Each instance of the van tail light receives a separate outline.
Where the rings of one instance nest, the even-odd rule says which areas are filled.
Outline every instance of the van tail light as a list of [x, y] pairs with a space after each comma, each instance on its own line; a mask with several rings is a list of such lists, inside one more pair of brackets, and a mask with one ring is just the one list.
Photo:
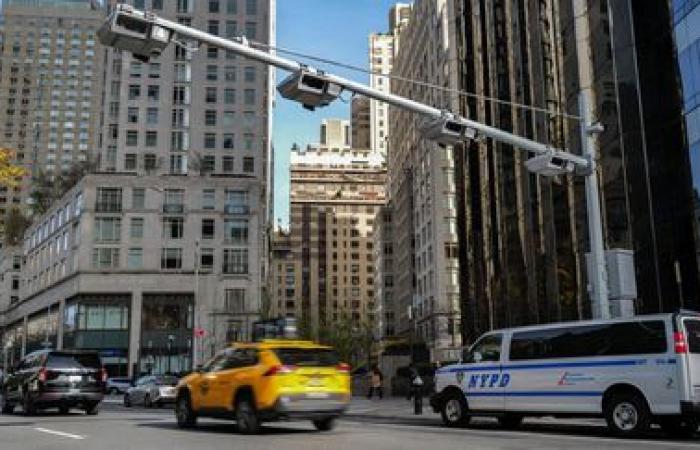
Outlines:
[[294, 371], [294, 366], [282, 365], [275, 365], [267, 370], [263, 375], [266, 376], [270, 376], [288, 374]]
[[47, 372], [46, 368], [41, 368], [38, 373], [38, 381], [44, 383], [47, 381]]
[[674, 347], [675, 353], [679, 354], [683, 354], [687, 353], [688, 349], [684, 334], [681, 332], [673, 332], [674, 343]]
[[351, 371], [351, 367], [349, 364], [345, 363], [340, 363], [336, 366], [336, 370], [340, 372], [348, 373]]

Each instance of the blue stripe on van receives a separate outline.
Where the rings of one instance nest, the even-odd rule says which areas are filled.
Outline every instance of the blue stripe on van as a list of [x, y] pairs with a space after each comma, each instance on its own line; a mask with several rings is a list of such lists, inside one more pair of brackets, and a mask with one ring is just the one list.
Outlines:
[[614, 360], [592, 361], [581, 361], [573, 362], [551, 363], [527, 364], [520, 364], [480, 366], [466, 366], [445, 368], [438, 370], [438, 373], [469, 372], [481, 372], [503, 370], [524, 370], [539, 369], [562, 368], [600, 367], [615, 366], [628, 366], [643, 365], [647, 364], [647, 359], [629, 359], [627, 360]]
[[604, 392], [594, 391], [526, 391], [496, 392], [490, 391], [492, 392], [464, 392], [464, 395], [468, 397], [496, 397], [500, 396], [507, 397], [591, 397], [602, 396]]

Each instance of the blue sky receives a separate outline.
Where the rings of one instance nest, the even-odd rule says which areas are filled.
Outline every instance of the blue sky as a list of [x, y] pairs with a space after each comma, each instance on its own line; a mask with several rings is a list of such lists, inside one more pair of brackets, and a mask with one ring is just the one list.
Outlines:
[[[372, 32], [385, 32], [388, 27], [388, 10], [397, 0], [277, 0], [277, 41], [278, 46], [363, 67], [368, 67], [368, 35]], [[275, 224], [280, 219], [283, 226], [288, 225], [289, 205], [289, 155], [292, 144], [296, 142], [301, 146], [318, 141], [319, 127], [321, 119], [331, 117], [350, 118], [349, 104], [337, 101], [331, 106], [311, 112], [304, 109], [299, 104], [285, 100], [278, 95], [274, 118], [273, 141], [275, 148]], [[327, 70], [339, 75], [366, 82], [369, 78], [361, 73], [347, 71], [327, 66]], [[278, 70], [278, 82], [288, 74]], [[308, 62], [316, 67], [325, 68], [321, 65]], [[345, 92], [344, 97], [349, 100], [350, 95]]]

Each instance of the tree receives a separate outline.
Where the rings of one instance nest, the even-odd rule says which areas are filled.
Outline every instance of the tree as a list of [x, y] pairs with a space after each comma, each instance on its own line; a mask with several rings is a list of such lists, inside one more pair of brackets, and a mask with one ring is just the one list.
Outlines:
[[21, 245], [25, 232], [31, 224], [31, 220], [27, 217], [22, 210], [16, 207], [11, 207], [6, 215], [4, 222], [4, 228], [2, 231], [3, 241], [5, 246], [16, 246]]
[[26, 170], [22, 167], [15, 165], [12, 163], [15, 157], [15, 152], [6, 148], [0, 147], [0, 186], [8, 186], [13, 187], [18, 184], [18, 179], [26, 175]]
[[68, 170], [63, 171], [60, 175], [56, 175], [40, 170], [35, 174], [32, 181], [33, 189], [29, 196], [33, 199], [32, 207], [32, 212], [36, 215], [40, 215], [46, 212], [54, 202], [58, 200], [67, 192], [71, 189], [86, 175], [95, 171], [97, 165], [93, 162], [88, 160], [72, 164]]

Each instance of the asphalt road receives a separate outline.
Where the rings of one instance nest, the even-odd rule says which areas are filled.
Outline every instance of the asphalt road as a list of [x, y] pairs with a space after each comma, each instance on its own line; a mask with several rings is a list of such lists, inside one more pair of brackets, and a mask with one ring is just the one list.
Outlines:
[[503, 431], [486, 421], [467, 429], [445, 429], [435, 420], [422, 421], [357, 415], [343, 419], [334, 431], [324, 433], [315, 431], [310, 423], [298, 422], [270, 424], [264, 427], [262, 435], [246, 436], [238, 434], [235, 424], [224, 421], [200, 420], [198, 427], [192, 430], [180, 430], [175, 425], [172, 411], [168, 409], [125, 408], [117, 404], [103, 404], [99, 415], [88, 417], [77, 411], [64, 416], [51, 411], [28, 417], [23, 416], [19, 410], [16, 414], [0, 416], [0, 450], [131, 450], [146, 449], [150, 450], [285, 449], [313, 450], [320, 449], [344, 450], [419, 449], [567, 449], [643, 449], [700, 448], [700, 439], [676, 441], [666, 439], [659, 433], [653, 432], [643, 439], [625, 440], [608, 437], [604, 428], [588, 423], [526, 423], [517, 431]]

